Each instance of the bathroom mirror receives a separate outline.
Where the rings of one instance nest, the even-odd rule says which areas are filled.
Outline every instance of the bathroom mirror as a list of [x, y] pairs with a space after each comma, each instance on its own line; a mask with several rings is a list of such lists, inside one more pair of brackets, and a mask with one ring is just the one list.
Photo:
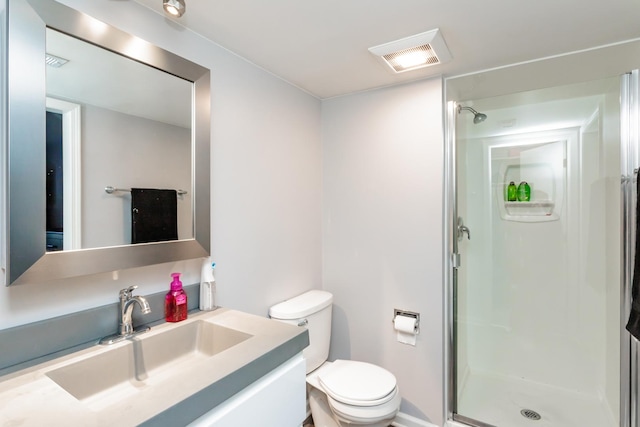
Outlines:
[[[46, 92], [47, 98], [46, 155], [46, 216], [47, 251], [96, 248], [128, 244], [132, 242], [131, 192], [125, 191], [131, 187], [174, 189], [181, 192], [177, 198], [175, 219], [178, 239], [193, 238], [191, 199], [191, 109], [193, 83], [53, 29], [46, 28]], [[106, 187], [122, 189], [108, 193]], [[68, 113], [67, 109], [78, 110], [78, 114]], [[163, 235], [156, 240], [167, 240]]]
[[[8, 6], [8, 122], [7, 173], [7, 284], [37, 282], [207, 256], [209, 252], [210, 226], [210, 75], [209, 70], [61, 4], [47, 0], [12, 0]], [[119, 240], [99, 240], [93, 244], [79, 244], [68, 251], [46, 252], [46, 215], [45, 140], [47, 96], [56, 100], [72, 101], [84, 108], [90, 105], [102, 107], [109, 112], [153, 121], [186, 131], [187, 146], [178, 157], [186, 158], [179, 167], [187, 180], [156, 182], [173, 174], [162, 161], [155, 159], [150, 165], [141, 163], [154, 154], [152, 137], [133, 137], [125, 141], [127, 135], [108, 133], [124, 126], [110, 124], [101, 116], [93, 122], [103, 125], [93, 132], [100, 135], [97, 156], [102, 156], [103, 176], [99, 177], [97, 171], [99, 162], [80, 166], [82, 194], [79, 198], [83, 235], [96, 231], [106, 236], [119, 234]], [[154, 105], [162, 102], [148, 99], [155, 93], [168, 100], [172, 91], [162, 80], [175, 82], [181, 95], [158, 110], [169, 118], [159, 119], [147, 102], [138, 112], [122, 111], [95, 95], [90, 99], [57, 89], [47, 88], [45, 57], [49, 46], [56, 44], [51, 37], [64, 39], [78, 48], [96, 49], [101, 54], [119, 62], [104, 74], [115, 79], [114, 88], [120, 87], [131, 93], [147, 90], [141, 97]], [[171, 188], [184, 191], [177, 201], [187, 222], [177, 240], [130, 245], [122, 238], [130, 225], [117, 224], [129, 208], [130, 187]], [[141, 77], [143, 81], [158, 81], [146, 89], [142, 83], [134, 83], [132, 73], [119, 74], [126, 66], [122, 61], [160, 78]], [[88, 220], [87, 209], [99, 201], [110, 203], [116, 211]], [[120, 156], [104, 154], [107, 145], [115, 145], [119, 144]], [[122, 165], [138, 149], [142, 155], [123, 170]], [[79, 75], [73, 79], [79, 85], [92, 81]], [[124, 190], [109, 194], [104, 191], [108, 185]], [[79, 92], [85, 96], [95, 91], [87, 87]], [[104, 89], [111, 83], [88, 84]], [[81, 127], [87, 119], [89, 112], [83, 111]], [[129, 105], [131, 101], [119, 100], [114, 104]], [[157, 180], [151, 176], [157, 169], [161, 171]], [[83, 152], [81, 162], [85, 162], [87, 153]], [[135, 149], [137, 142], [147, 144]], [[129, 179], [118, 181], [128, 173]], [[107, 182], [105, 176], [116, 180]], [[159, 130], [149, 133], [158, 136]]]

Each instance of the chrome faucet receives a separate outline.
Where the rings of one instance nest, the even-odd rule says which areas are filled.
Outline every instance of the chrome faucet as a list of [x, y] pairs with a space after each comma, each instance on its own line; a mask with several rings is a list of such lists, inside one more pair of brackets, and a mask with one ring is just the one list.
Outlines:
[[131, 286], [127, 288], [120, 290], [119, 296], [120, 302], [120, 313], [119, 334], [124, 336], [133, 334], [134, 330], [132, 322], [132, 314], [135, 303], [137, 303], [141, 310], [142, 314], [147, 314], [151, 311], [147, 300], [141, 296], [132, 296], [132, 293], [138, 286]]
[[134, 307], [137, 303], [143, 315], [151, 312], [149, 304], [145, 298], [141, 296], [133, 296], [132, 294], [135, 289], [137, 289], [137, 286], [131, 286], [119, 291], [119, 310], [120, 308], [119, 330], [117, 334], [111, 335], [101, 339], [99, 344], [112, 344], [125, 339], [145, 332], [150, 329], [148, 326], [135, 330], [134, 329], [132, 321], [132, 315]]

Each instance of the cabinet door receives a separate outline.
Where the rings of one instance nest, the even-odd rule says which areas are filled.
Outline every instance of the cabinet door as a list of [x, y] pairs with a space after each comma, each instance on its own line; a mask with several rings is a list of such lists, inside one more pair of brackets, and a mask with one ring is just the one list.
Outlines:
[[188, 426], [193, 427], [215, 427], [262, 426], [295, 427], [301, 426], [306, 416], [306, 362], [300, 353], [240, 392], [202, 416]]

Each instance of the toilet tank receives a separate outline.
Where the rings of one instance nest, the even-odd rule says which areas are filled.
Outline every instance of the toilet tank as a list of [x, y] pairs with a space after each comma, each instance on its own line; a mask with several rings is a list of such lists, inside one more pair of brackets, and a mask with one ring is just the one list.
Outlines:
[[327, 360], [329, 351], [331, 330], [332, 303], [333, 297], [331, 293], [319, 290], [312, 290], [298, 296], [275, 305], [270, 308], [269, 315], [272, 319], [302, 327], [308, 329], [310, 344], [303, 352], [306, 362], [307, 373], [316, 369]]

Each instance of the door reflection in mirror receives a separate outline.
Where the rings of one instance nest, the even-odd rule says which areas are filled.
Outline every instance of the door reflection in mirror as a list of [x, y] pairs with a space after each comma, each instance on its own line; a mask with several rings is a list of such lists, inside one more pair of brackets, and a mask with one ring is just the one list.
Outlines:
[[46, 224], [46, 245], [47, 251], [58, 251], [63, 249], [63, 201], [64, 197], [63, 184], [63, 158], [62, 154], [63, 150], [62, 141], [63, 137], [62, 122], [62, 114], [50, 111], [47, 111], [46, 116]]

